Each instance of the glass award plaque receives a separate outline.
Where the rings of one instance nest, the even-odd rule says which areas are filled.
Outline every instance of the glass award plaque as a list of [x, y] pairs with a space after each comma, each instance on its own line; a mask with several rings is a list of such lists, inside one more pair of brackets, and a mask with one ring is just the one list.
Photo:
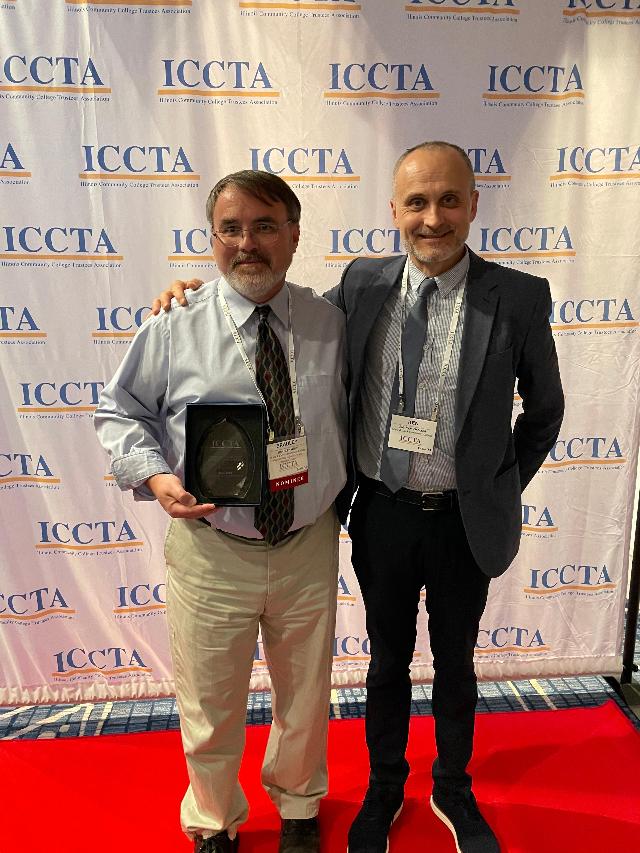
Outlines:
[[264, 407], [260, 404], [193, 403], [187, 405], [185, 461], [185, 488], [196, 497], [199, 503], [212, 503], [222, 506], [257, 506], [261, 501], [265, 453], [265, 418]]

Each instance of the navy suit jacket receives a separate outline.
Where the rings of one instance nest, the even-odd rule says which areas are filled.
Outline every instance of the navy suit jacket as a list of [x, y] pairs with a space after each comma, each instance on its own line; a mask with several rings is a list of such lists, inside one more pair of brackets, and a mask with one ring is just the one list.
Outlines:
[[[521, 534], [521, 493], [537, 471], [558, 436], [563, 414], [564, 402], [556, 352], [549, 322], [551, 298], [547, 280], [486, 261], [470, 251], [470, 264], [466, 292], [466, 304], [455, 408], [455, 470], [460, 509], [471, 552], [483, 572], [493, 578], [504, 572], [517, 553]], [[384, 303], [394, 286], [399, 288], [405, 256], [388, 259], [356, 259], [345, 269], [339, 285], [324, 295], [346, 313], [349, 372], [350, 450], [348, 482], [337, 502], [339, 516], [345, 520], [356, 486], [357, 461], [355, 457], [354, 418], [359, 417], [359, 395], [368, 338]], [[524, 405], [512, 429], [515, 384]]]

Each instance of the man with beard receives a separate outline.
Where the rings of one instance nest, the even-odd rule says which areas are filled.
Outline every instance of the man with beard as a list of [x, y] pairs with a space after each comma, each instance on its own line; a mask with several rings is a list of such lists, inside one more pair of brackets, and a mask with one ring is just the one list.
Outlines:
[[[171, 517], [164, 548], [167, 565], [167, 612], [177, 698], [190, 785], [182, 803], [181, 822], [197, 853], [230, 853], [238, 848], [237, 827], [247, 818], [247, 802], [239, 783], [249, 682], [260, 627], [272, 684], [273, 720], [262, 770], [262, 782], [281, 816], [280, 853], [319, 853], [318, 804], [327, 791], [326, 747], [338, 566], [338, 524], [333, 504], [345, 481], [346, 420], [344, 314], [312, 291], [284, 281], [299, 240], [300, 203], [290, 187], [277, 176], [248, 170], [225, 176], [213, 189], [206, 204], [214, 255], [222, 277], [209, 283], [190, 298], [190, 309], [148, 318], [138, 332], [114, 378], [103, 391], [95, 417], [98, 436], [112, 458], [112, 471], [121, 489], [133, 489], [136, 500], [157, 500]], [[282, 477], [277, 491], [265, 486], [259, 507], [201, 505], [183, 486], [186, 404], [197, 403], [262, 403], [266, 410], [266, 450], [294, 447], [295, 477]], [[273, 467], [264, 479], [274, 486]]]
[[[338, 501], [339, 514], [344, 517], [357, 487], [349, 524], [353, 563], [365, 603], [371, 658], [367, 679], [366, 736], [370, 759], [369, 789], [347, 837], [349, 853], [387, 853], [390, 828], [402, 809], [409, 766], [405, 756], [411, 703], [410, 665], [414, 651], [420, 591], [424, 585], [434, 672], [432, 702], [437, 750], [433, 771], [432, 811], [451, 829], [459, 853], [499, 853], [499, 842], [477, 806], [467, 768], [472, 753], [477, 686], [472, 659], [491, 578], [503, 574], [518, 552], [521, 532], [521, 493], [539, 468], [558, 435], [564, 404], [555, 348], [549, 323], [551, 303], [548, 281], [483, 260], [465, 246], [478, 201], [473, 168], [464, 150], [448, 142], [432, 141], [408, 149], [394, 165], [391, 210], [408, 254], [399, 258], [357, 259], [345, 269], [340, 284], [325, 296], [346, 313], [351, 437], [348, 484]], [[513, 395], [516, 384], [523, 405], [512, 429]], [[164, 293], [153, 309], [167, 306], [172, 293]], [[179, 297], [183, 286], [174, 282], [174, 293]]]

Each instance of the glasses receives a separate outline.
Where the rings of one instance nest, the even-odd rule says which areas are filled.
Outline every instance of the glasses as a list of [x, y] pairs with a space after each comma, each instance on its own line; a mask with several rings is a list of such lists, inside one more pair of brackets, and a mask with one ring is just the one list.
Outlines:
[[217, 231], [212, 232], [214, 237], [216, 237], [225, 247], [232, 248], [238, 247], [241, 243], [246, 232], [259, 245], [266, 246], [274, 244], [277, 240], [280, 234], [280, 230], [294, 221], [290, 219], [279, 225], [267, 222], [258, 223], [247, 228], [242, 228], [235, 225], [226, 226]]

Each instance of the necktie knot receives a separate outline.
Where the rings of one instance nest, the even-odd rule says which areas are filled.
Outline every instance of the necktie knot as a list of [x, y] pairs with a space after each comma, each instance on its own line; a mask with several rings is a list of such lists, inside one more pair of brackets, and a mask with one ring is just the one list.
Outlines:
[[268, 316], [271, 310], [269, 305], [263, 305], [261, 306], [257, 306], [255, 310], [258, 315], [259, 322], [268, 321]]
[[426, 298], [436, 285], [436, 278], [425, 278], [418, 287], [417, 292], [417, 296], [421, 298]]

